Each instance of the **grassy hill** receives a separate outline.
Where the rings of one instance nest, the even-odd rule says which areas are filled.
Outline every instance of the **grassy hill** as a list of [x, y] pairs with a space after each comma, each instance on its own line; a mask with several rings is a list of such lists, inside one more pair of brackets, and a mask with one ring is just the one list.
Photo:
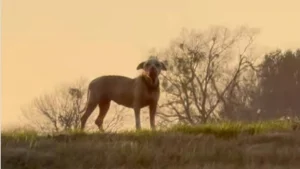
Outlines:
[[19, 169], [23, 168], [32, 169], [80, 169], [105, 168], [110, 169], [114, 168], [123, 169], [153, 168], [174, 169], [181, 168], [194, 169], [198, 168], [211, 169], [255, 169], [260, 168], [273, 169], [300, 168], [300, 132], [291, 129], [296, 126], [288, 122], [262, 122], [264, 123], [245, 124], [235, 123], [213, 124], [192, 127], [184, 126], [177, 126], [164, 130], [153, 132], [144, 130], [138, 132], [132, 131], [117, 133], [88, 133], [72, 132], [64, 134], [49, 136], [40, 136], [33, 131], [10, 131], [2, 132], [1, 149], [1, 167], [7, 169]]

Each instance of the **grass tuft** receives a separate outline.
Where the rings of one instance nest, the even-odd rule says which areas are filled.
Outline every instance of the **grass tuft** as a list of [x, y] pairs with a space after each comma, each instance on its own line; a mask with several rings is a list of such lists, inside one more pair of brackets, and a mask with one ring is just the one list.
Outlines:
[[1, 137], [5, 139], [10, 139], [19, 141], [21, 140], [26, 141], [31, 140], [29, 141], [35, 140], [39, 135], [37, 131], [36, 133], [36, 131], [32, 129], [22, 128], [16, 128], [18, 129], [14, 129], [3, 131], [2, 130]]

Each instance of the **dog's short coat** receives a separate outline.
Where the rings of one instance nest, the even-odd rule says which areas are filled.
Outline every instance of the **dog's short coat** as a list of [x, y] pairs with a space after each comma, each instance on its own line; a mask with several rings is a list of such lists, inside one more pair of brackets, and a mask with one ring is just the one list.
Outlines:
[[110, 102], [113, 101], [120, 105], [130, 108], [134, 109], [136, 126], [137, 130], [141, 129], [140, 116], [140, 109], [144, 107], [149, 106], [150, 123], [152, 130], [155, 130], [155, 118], [156, 110], [160, 94], [159, 81], [158, 76], [162, 70], [167, 71], [166, 67], [164, 63], [159, 61], [155, 57], [151, 57], [146, 61], [141, 63], [137, 66], [137, 70], [143, 69], [143, 73], [137, 77], [132, 79], [127, 77], [114, 75], [102, 76], [95, 79], [90, 82], [88, 89], [88, 99], [85, 108], [81, 112], [85, 112], [81, 118], [81, 129], [83, 130], [85, 126], [87, 120], [98, 104], [100, 111], [95, 123], [102, 132], [103, 130], [103, 121], [108, 111], [110, 106]]

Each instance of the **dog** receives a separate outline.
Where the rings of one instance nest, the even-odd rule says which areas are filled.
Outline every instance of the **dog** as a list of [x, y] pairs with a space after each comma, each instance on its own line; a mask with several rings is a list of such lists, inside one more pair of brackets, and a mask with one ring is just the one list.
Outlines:
[[118, 104], [134, 110], [135, 120], [135, 124], [136, 130], [141, 130], [140, 113], [140, 109], [149, 106], [150, 123], [151, 129], [155, 131], [155, 116], [158, 102], [160, 95], [160, 83], [158, 77], [162, 71], [166, 71], [166, 65], [155, 57], [151, 56], [147, 61], [142, 62], [137, 66], [137, 70], [143, 69], [143, 73], [135, 78], [131, 78], [123, 76], [115, 75], [107, 75], [98, 77], [93, 80], [89, 83], [87, 97], [87, 102], [84, 109], [79, 113], [85, 112], [81, 118], [81, 130], [84, 130], [86, 122], [89, 117], [94, 110], [98, 104], [99, 110], [99, 114], [95, 122], [98, 127], [100, 131], [104, 131], [103, 126], [103, 121], [109, 109], [111, 101], [113, 101]]

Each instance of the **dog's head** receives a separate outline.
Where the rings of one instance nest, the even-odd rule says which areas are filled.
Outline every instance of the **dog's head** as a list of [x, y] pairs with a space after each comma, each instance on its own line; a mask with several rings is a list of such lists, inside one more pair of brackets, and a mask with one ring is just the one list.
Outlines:
[[151, 78], [153, 82], [157, 79], [158, 75], [162, 72], [160, 71], [165, 71], [167, 70], [165, 65], [164, 63], [159, 61], [156, 57], [151, 56], [147, 61], [142, 62], [137, 66], [137, 70], [142, 69], [144, 70], [145, 74]]

